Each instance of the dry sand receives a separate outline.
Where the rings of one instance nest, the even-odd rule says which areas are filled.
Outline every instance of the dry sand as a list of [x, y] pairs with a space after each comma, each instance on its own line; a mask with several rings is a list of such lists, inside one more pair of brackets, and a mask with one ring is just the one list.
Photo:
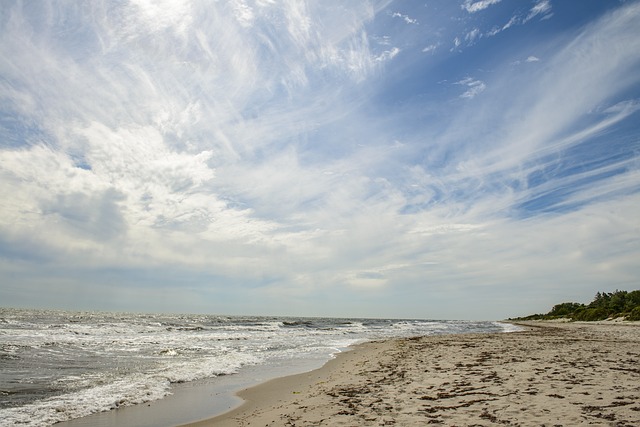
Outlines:
[[455, 335], [402, 339], [367, 343], [341, 355], [316, 371], [278, 379], [244, 390], [238, 394], [247, 401], [240, 407], [215, 418], [189, 425], [193, 427], [214, 426], [375, 426], [386, 425], [409, 426], [439, 425], [448, 426], [491, 426], [495, 425], [524, 426], [640, 426], [640, 324], [553, 324], [532, 322], [528, 331], [507, 334]]

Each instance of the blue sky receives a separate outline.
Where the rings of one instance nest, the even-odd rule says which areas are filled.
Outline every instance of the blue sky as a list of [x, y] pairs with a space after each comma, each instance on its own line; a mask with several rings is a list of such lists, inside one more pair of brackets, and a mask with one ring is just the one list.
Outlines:
[[2, 1], [0, 9], [0, 306], [241, 314], [493, 319], [548, 311], [557, 301], [589, 302], [597, 291], [639, 288], [640, 261], [640, 1], [483, 0], [407, 2], [281, 1], [138, 1], [46, 2]]

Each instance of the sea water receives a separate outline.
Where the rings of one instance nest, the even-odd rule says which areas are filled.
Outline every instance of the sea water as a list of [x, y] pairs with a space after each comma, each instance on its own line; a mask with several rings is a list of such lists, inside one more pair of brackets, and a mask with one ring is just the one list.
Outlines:
[[513, 331], [515, 326], [496, 322], [435, 321], [421, 320], [349, 319], [195, 315], [143, 314], [10, 309], [0, 309], [0, 426], [43, 426], [125, 406], [161, 399], [171, 393], [171, 385], [237, 373], [245, 366], [265, 365], [303, 359], [327, 360], [348, 346], [364, 341], [385, 338], [423, 335]]

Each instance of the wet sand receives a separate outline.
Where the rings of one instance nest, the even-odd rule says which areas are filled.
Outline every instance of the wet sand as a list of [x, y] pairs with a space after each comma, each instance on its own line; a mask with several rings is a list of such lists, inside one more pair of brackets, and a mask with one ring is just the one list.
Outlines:
[[243, 405], [217, 417], [188, 425], [192, 427], [217, 426], [372, 426], [388, 425], [409, 426], [439, 425], [448, 426], [567, 426], [586, 425], [628, 427], [640, 425], [640, 323], [602, 324], [528, 322], [528, 331], [505, 334], [479, 334], [426, 337], [366, 343], [340, 355], [320, 369], [306, 373], [277, 379], [243, 390], [238, 394], [246, 401]]

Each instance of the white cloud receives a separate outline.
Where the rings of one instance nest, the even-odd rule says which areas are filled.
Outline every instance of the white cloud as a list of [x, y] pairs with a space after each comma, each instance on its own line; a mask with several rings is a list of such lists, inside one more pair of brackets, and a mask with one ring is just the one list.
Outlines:
[[467, 77], [459, 81], [454, 84], [465, 86], [468, 88], [462, 95], [460, 95], [461, 98], [472, 99], [482, 92], [486, 89], [486, 84], [479, 80], [475, 79], [471, 77]]
[[410, 18], [408, 15], [402, 14], [398, 12], [394, 12], [392, 15], [392, 17], [397, 18], [401, 18], [408, 24], [418, 24], [418, 21], [415, 19]]
[[[429, 93], [429, 70], [422, 69], [408, 81], [415, 95], [373, 103], [393, 88], [379, 82], [401, 80], [383, 64], [410, 50], [398, 34], [377, 37], [390, 29], [375, 28], [374, 6], [274, 1], [168, 5], [163, 9], [144, 1], [125, 10], [133, 14], [124, 22], [89, 6], [92, 26], [68, 43], [51, 27], [35, 28], [22, 9], [13, 9], [0, 33], [0, 91], [7, 114], [25, 126], [8, 129], [0, 155], [0, 249], [2, 268], [25, 272], [32, 267], [31, 257], [49, 266], [36, 269], [42, 284], [70, 270], [89, 283], [94, 268], [141, 271], [161, 282], [160, 268], [179, 271], [194, 282], [193, 295], [221, 289], [258, 300], [281, 301], [283, 312], [294, 298], [310, 310], [315, 297], [367, 291], [385, 301], [385, 306], [406, 307], [408, 316], [474, 317], [466, 311], [422, 305], [428, 298], [531, 292], [542, 287], [545, 295], [556, 291], [555, 282], [572, 291], [603, 283], [602, 278], [624, 285], [637, 277], [636, 196], [628, 196], [638, 183], [636, 158], [622, 159], [564, 176], [553, 176], [560, 162], [581, 162], [574, 149], [585, 140], [601, 136], [638, 113], [638, 101], [624, 94], [637, 79], [637, 4], [629, 5], [591, 25], [566, 45], [532, 43], [522, 47], [522, 63], [539, 61], [525, 52], [545, 52], [544, 67], [498, 67], [513, 60], [496, 52], [494, 68], [455, 69], [458, 76]], [[456, 48], [487, 34], [467, 22], [435, 36], [421, 18], [421, 27], [402, 27], [406, 32], [425, 31], [426, 36], [413, 42], [426, 53], [438, 50], [438, 40], [452, 40]], [[539, 196], [553, 196], [559, 187], [577, 190], [545, 201], [563, 209], [554, 215], [535, 214], [522, 221], [523, 205]], [[468, 2], [450, 7], [465, 18], [498, 2]], [[550, 3], [537, 2], [537, 17], [549, 15]], [[531, 175], [548, 173], [547, 181], [529, 186]], [[522, 24], [523, 17], [514, 18], [496, 31]], [[448, 102], [454, 95], [474, 102]], [[427, 65], [437, 59], [418, 55]], [[577, 238], [558, 240], [566, 232]]]
[[377, 272], [358, 272], [356, 273], [348, 273], [340, 280], [345, 282], [351, 286], [365, 290], [369, 290], [383, 287], [388, 284], [388, 280], [385, 278], [384, 274]]
[[492, 37], [496, 35], [502, 31], [501, 27], [495, 26], [490, 30], [486, 33], [487, 38], [488, 37]]
[[552, 8], [551, 4], [549, 0], [538, 0], [536, 4], [531, 8], [528, 15], [524, 18], [523, 23], [525, 23], [529, 21], [535, 17], [539, 15], [543, 15], [541, 19], [548, 19], [552, 15], [550, 12]]
[[[134, 19], [138, 24], [142, 24], [146, 29], [154, 33], [166, 30], [171, 30], [181, 37], [185, 37], [188, 28], [192, 23], [192, 13], [189, 3], [177, 2], [170, 0], [153, 1], [145, 0], [132, 0], [132, 9], [128, 17]], [[132, 26], [126, 30], [130, 37], [135, 37], [136, 29]]]
[[490, 30], [486, 34], [485, 32], [486, 36], [491, 37], [496, 35], [512, 27], [525, 24], [536, 16], [540, 14], [545, 14], [541, 19], [548, 19], [554, 14], [548, 13], [551, 9], [550, 3], [543, 0], [542, 2], [538, 3], [532, 8], [527, 16], [523, 18], [522, 16], [518, 14], [514, 15], [503, 25], [501, 27], [496, 25]]
[[[472, 107], [464, 108], [443, 134], [442, 149], [449, 156], [454, 145], [460, 161], [443, 168], [437, 153], [440, 145], [431, 144], [429, 156], [436, 158], [411, 176], [423, 199], [415, 198], [425, 206], [420, 212], [421, 222], [416, 221], [414, 230], [430, 238], [423, 259], [439, 262], [428, 269], [430, 278], [440, 282], [464, 281], [463, 277], [482, 277], [487, 281], [523, 280], [538, 284], [554, 277], [573, 277], [570, 271], [583, 263], [593, 278], [568, 279], [562, 283], [571, 293], [586, 288], [597, 291], [599, 279], [609, 283], [631, 284], [637, 271], [630, 260], [640, 247], [634, 242], [633, 215], [627, 211], [638, 199], [638, 158], [622, 156], [588, 166], [588, 152], [603, 135], [612, 134], [606, 143], [613, 152], [626, 152], [618, 146], [614, 147], [616, 125], [632, 119], [638, 110], [637, 100], [624, 97], [637, 82], [639, 40], [633, 22], [640, 14], [639, 5], [631, 5], [604, 17], [577, 34], [573, 40], [545, 57], [545, 70], [518, 69], [518, 79], [511, 74], [487, 75], [492, 94], [501, 93], [499, 97], [477, 97]], [[552, 208], [548, 215], [522, 209], [524, 203], [549, 203]], [[476, 228], [464, 230], [455, 237], [446, 226], [445, 217], [459, 224], [473, 224]], [[455, 266], [461, 276], [447, 277], [453, 272], [436, 267], [456, 262], [445, 255], [454, 253], [464, 259]], [[470, 90], [482, 87], [478, 78], [468, 77], [456, 83]], [[511, 215], [532, 215], [525, 221], [512, 219]], [[559, 241], [557, 235], [577, 237]], [[558, 286], [550, 285], [548, 291], [559, 292]], [[571, 165], [581, 165], [582, 170], [572, 170]], [[541, 183], [534, 183], [534, 177], [542, 176]]]
[[512, 16], [508, 22], [503, 26], [501, 30], [503, 31], [519, 23], [519, 19], [518, 16]]
[[[64, 52], [46, 47], [56, 39], [37, 44], [28, 38], [30, 28], [19, 11], [12, 15], [14, 25], [5, 27], [5, 39], [16, 38], [20, 43], [2, 43], [0, 50], [12, 60], [3, 63], [3, 74], [22, 80], [21, 89], [5, 86], [1, 89], [13, 99], [34, 99], [19, 104], [23, 116], [46, 127], [52, 146], [59, 145], [59, 149], [44, 149], [39, 145], [21, 152], [3, 150], [0, 161], [6, 166], [2, 194], [23, 194], [12, 208], [2, 209], [2, 222], [7, 228], [27, 209], [34, 213], [29, 221], [32, 227], [50, 227], [51, 245], [74, 247], [73, 239], [62, 238], [69, 227], [97, 231], [99, 222], [108, 220], [86, 209], [73, 217], [71, 208], [102, 203], [99, 194], [117, 194], [123, 197], [103, 210], [124, 226], [123, 255], [139, 251], [145, 258], [204, 263], [216, 249], [215, 244], [195, 257], [180, 257], [173, 251], [189, 244], [206, 247], [205, 242], [254, 241], [273, 242], [268, 235], [276, 226], [271, 221], [254, 218], [251, 209], [231, 207], [216, 182], [215, 166], [238, 163], [237, 173], [245, 173], [254, 166], [247, 159], [280, 139], [287, 139], [310, 127], [344, 113], [329, 102], [339, 87], [333, 87], [314, 105], [274, 105], [266, 110], [255, 109], [256, 102], [285, 86], [293, 94], [309, 84], [308, 74], [324, 66], [360, 81], [374, 69], [375, 63], [393, 58], [400, 51], [396, 47], [378, 56], [371, 55], [360, 26], [372, 11], [356, 8], [351, 16], [337, 15], [338, 27], [312, 26], [308, 10], [294, 2], [282, 12], [287, 19], [291, 45], [264, 44], [269, 49], [280, 49], [277, 55], [262, 56], [254, 39], [240, 31], [249, 25], [273, 25], [259, 9], [253, 10], [243, 2], [233, 3], [228, 11], [238, 20], [227, 20], [224, 8], [202, 14], [196, 9], [140, 2], [133, 9], [130, 22], [111, 22], [96, 9], [96, 31], [118, 61], [109, 63], [99, 50], [80, 61], [72, 61]], [[258, 40], [269, 41], [269, 31], [262, 32]], [[255, 116], [242, 117], [246, 110], [256, 110]], [[76, 236], [79, 245], [90, 233]], [[177, 45], [172, 42], [175, 34], [182, 40]], [[304, 124], [311, 116], [316, 124]], [[88, 88], [93, 91], [91, 97], [85, 96]], [[151, 245], [169, 237], [163, 244]], [[284, 58], [285, 65], [273, 58]], [[16, 230], [27, 230], [25, 223]], [[136, 20], [145, 25], [131, 25]]]
[[483, 10], [493, 5], [497, 4], [501, 2], [501, 0], [483, 0], [477, 1], [469, 0], [465, 0], [461, 7], [465, 10], [470, 13], [475, 13]]
[[385, 62], [394, 58], [400, 51], [400, 49], [396, 47], [395, 47], [390, 50], [386, 51], [375, 57], [375, 61], [381, 62]]
[[422, 51], [424, 53], [431, 53], [435, 52], [438, 47], [438, 45], [436, 44], [432, 44], [423, 48]]
[[384, 46], [389, 46], [391, 45], [391, 41], [389, 36], [383, 36], [381, 37], [376, 37], [375, 39], [378, 44]]
[[550, 2], [546, 0], [541, 0], [532, 7], [526, 17], [519, 14], [513, 15], [504, 25], [500, 26], [495, 25], [487, 32], [483, 34], [488, 37], [492, 37], [512, 27], [525, 24], [538, 15], [543, 14], [541, 20], [550, 19], [554, 15], [551, 11], [552, 7]]
[[479, 28], [475, 28], [469, 32], [465, 35], [465, 40], [471, 44], [478, 38], [482, 36], [481, 35]]
[[[539, 76], [523, 95], [532, 102], [528, 114], [528, 120], [512, 127], [515, 134], [511, 137], [520, 140], [517, 150], [524, 155], [533, 146], [549, 143], [560, 135], [596, 106], [606, 102], [614, 94], [622, 93], [637, 62], [631, 52], [640, 48], [640, 42], [629, 35], [632, 30], [631, 18], [640, 12], [637, 7], [627, 7], [625, 11], [607, 16], [597, 23], [587, 28], [570, 43], [557, 52], [554, 58], [545, 59], [545, 63], [549, 65], [548, 71]], [[558, 98], [556, 93], [565, 93], [566, 97]], [[611, 45], [619, 48], [610, 49]]]
[[248, 28], [252, 26], [255, 20], [255, 15], [252, 8], [243, 1], [241, 0], [235, 0], [231, 5], [234, 12], [235, 17], [242, 27]]

